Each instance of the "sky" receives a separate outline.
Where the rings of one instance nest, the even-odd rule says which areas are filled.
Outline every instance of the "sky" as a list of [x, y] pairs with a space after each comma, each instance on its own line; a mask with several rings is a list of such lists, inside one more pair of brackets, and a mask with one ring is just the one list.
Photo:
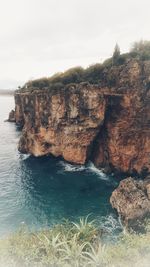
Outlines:
[[145, 40], [150, 40], [150, 0], [0, 0], [0, 89], [7, 89], [16, 88], [31, 79], [50, 76], [57, 72], [63, 71], [71, 67], [78, 66], [86, 67], [97, 62], [101, 62], [112, 55], [115, 44], [118, 43], [122, 53], [128, 51], [131, 47], [134, 41]]

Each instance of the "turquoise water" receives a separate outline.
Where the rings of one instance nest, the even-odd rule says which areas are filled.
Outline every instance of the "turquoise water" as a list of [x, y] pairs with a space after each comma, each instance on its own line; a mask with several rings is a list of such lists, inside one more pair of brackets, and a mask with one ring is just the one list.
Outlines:
[[51, 157], [36, 158], [29, 156], [20, 154], [17, 150], [17, 145], [20, 133], [14, 124], [4, 121], [8, 116], [9, 111], [14, 107], [13, 97], [1, 97], [0, 98], [0, 235], [6, 234], [18, 228], [23, 222], [31, 227], [39, 228], [59, 222], [64, 218], [76, 221], [78, 217], [85, 216], [91, 213], [91, 218], [97, 219], [102, 226], [113, 232], [121, 227], [116, 215], [110, 206], [109, 199], [112, 191], [117, 185], [117, 180], [112, 176], [105, 175], [102, 171], [95, 168], [93, 164], [89, 162], [86, 166], [72, 165], [63, 161], [64, 160]]

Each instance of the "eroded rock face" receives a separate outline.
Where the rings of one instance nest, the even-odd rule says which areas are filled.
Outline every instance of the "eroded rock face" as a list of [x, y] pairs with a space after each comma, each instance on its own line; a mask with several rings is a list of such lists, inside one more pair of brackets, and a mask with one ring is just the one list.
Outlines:
[[15, 113], [16, 123], [23, 126], [22, 136], [19, 143], [19, 150], [23, 153], [29, 153], [37, 156], [46, 155], [50, 153], [56, 156], [61, 156], [66, 160], [75, 163], [83, 164], [89, 159], [93, 161], [97, 167], [102, 167], [109, 171], [115, 171], [129, 173], [143, 173], [150, 171], [150, 113], [149, 109], [150, 105], [150, 62], [139, 62], [135, 60], [131, 60], [123, 65], [106, 69], [103, 74], [103, 82], [99, 85], [82, 84], [69, 86], [60, 90], [52, 90], [45, 89], [39, 90], [31, 89], [25, 92], [19, 91], [15, 93], [15, 103], [16, 101]]
[[24, 121], [24, 127], [19, 144], [19, 151], [37, 156], [45, 155], [50, 153], [56, 156], [63, 156], [64, 159], [70, 162], [84, 164], [92, 149], [93, 141], [100, 130], [103, 124], [106, 110], [109, 100], [107, 96], [100, 92], [99, 88], [88, 86], [85, 87], [80, 85], [80, 86], [68, 88], [64, 90], [54, 91], [35, 91], [32, 93], [16, 94], [16, 99], [20, 98], [22, 100], [16, 106], [16, 120], [18, 123]]
[[113, 208], [116, 209], [121, 218], [123, 222], [126, 226], [133, 226], [131, 227], [137, 226], [137, 221], [142, 221], [146, 216], [150, 216], [150, 180], [146, 181], [137, 181], [130, 177], [121, 181], [118, 187], [112, 194], [111, 199], [110, 197], [110, 202]]
[[148, 61], [142, 64], [138, 62], [132, 61], [125, 66], [119, 68], [121, 69], [117, 71], [116, 75], [118, 78], [115, 87], [115, 92], [120, 92], [123, 96], [116, 106], [110, 107], [107, 112], [103, 129], [96, 141], [96, 146], [93, 152], [93, 159], [96, 165], [99, 166], [112, 170], [129, 174], [138, 173], [143, 173], [146, 171], [150, 171], [150, 100], [150, 84], [148, 81], [150, 77], [150, 65]]

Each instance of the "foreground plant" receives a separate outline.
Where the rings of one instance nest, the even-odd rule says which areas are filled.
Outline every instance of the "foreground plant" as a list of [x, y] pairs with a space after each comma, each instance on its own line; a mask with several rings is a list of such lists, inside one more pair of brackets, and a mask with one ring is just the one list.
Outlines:
[[122, 234], [118, 237], [118, 241], [114, 243], [114, 241], [105, 244], [102, 240], [102, 234], [95, 221], [89, 221], [87, 217], [82, 219], [77, 223], [66, 221], [61, 224], [56, 225], [52, 228], [39, 231], [32, 233], [25, 227], [24, 227], [16, 233], [3, 240], [0, 241], [0, 267], [70, 267], [126, 267], [148, 267], [150, 259], [150, 227], [148, 222], [145, 234], [140, 234], [130, 233]]

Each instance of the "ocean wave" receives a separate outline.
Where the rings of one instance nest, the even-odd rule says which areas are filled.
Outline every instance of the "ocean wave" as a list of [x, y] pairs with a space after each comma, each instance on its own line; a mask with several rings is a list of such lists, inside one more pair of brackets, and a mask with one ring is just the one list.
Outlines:
[[107, 180], [109, 180], [109, 176], [108, 176], [104, 173], [102, 169], [98, 169], [92, 162], [89, 162], [87, 165], [86, 170], [87, 170], [92, 173], [96, 174], [97, 176], [103, 180], [109, 181]]
[[60, 161], [59, 164], [59, 166], [60, 164], [62, 168], [63, 166], [63, 171], [68, 172], [75, 172], [84, 171], [86, 169], [85, 165], [75, 165], [68, 163], [64, 161]]
[[109, 181], [107, 180], [109, 180], [109, 176], [108, 176], [104, 173], [102, 169], [98, 169], [92, 162], [89, 162], [85, 165], [79, 165], [68, 163], [64, 161], [60, 161], [59, 164], [59, 166], [63, 167], [61, 171], [59, 169], [59, 172], [81, 172], [84, 171], [90, 174], [90, 173], [92, 174], [96, 174], [96, 176], [103, 180]]
[[30, 154], [18, 154], [19, 159], [21, 159], [23, 161], [27, 160], [30, 156]]

